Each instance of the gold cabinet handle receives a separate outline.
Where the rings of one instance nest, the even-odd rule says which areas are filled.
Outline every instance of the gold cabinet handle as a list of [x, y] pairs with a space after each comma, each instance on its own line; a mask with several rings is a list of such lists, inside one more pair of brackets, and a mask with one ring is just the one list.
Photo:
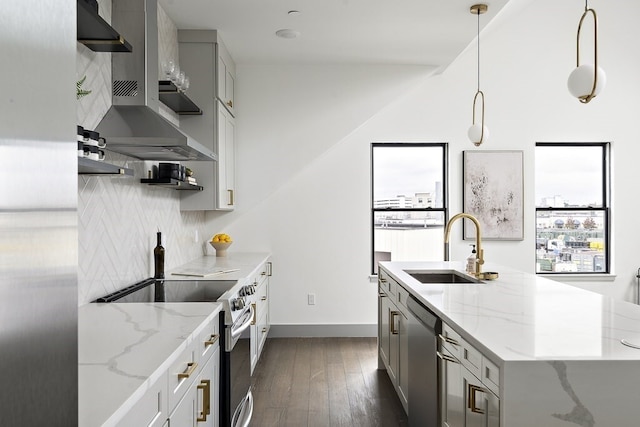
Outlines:
[[460, 344], [458, 341], [452, 338], [439, 334], [438, 336], [440, 340], [441, 340], [447, 343], [457, 346], [461, 345]]
[[453, 357], [445, 354], [439, 353], [441, 352], [435, 352], [437, 353], [437, 357], [444, 361], [449, 362], [460, 364], [460, 361]]
[[268, 276], [272, 276], [272, 262], [268, 262], [266, 263], [267, 267], [267, 274]]
[[226, 105], [230, 107], [231, 108], [233, 108], [233, 102], [234, 101], [230, 100], [226, 102]]
[[233, 206], [234, 204], [234, 190], [232, 189], [228, 189], [229, 197], [229, 201], [228, 206]]
[[197, 389], [203, 391], [203, 399], [202, 410], [199, 414], [197, 418], [197, 422], [206, 422], [208, 414], [209, 416], [211, 412], [210, 405], [210, 380], [201, 380], [201, 383], [197, 385]]
[[262, 296], [261, 299], [261, 301], [266, 301], [267, 300], [267, 296]]
[[483, 409], [476, 406], [476, 392], [486, 393], [486, 389], [469, 383], [468, 386], [468, 408], [472, 411], [470, 412], [481, 414], [485, 414], [485, 411]]
[[257, 314], [256, 303], [251, 303], [251, 305], [253, 309], [253, 318], [251, 322], [251, 325], [256, 325], [257, 321]]
[[205, 347], [207, 347], [214, 344], [218, 341], [219, 337], [219, 335], [217, 334], [212, 334], [209, 339], [204, 342]]
[[178, 379], [180, 380], [188, 378], [194, 373], [197, 368], [198, 364], [195, 362], [189, 362], [187, 365], [187, 369], [186, 371], [182, 373], [178, 373]]
[[399, 333], [395, 326], [395, 317], [399, 315], [400, 313], [397, 311], [390, 311], [390, 333], [394, 335], [396, 335]]
[[262, 328], [262, 333], [266, 333], [267, 332], [267, 328], [265, 327]]
[[388, 281], [384, 278], [379, 278], [379, 280], [381, 283], [385, 283]]

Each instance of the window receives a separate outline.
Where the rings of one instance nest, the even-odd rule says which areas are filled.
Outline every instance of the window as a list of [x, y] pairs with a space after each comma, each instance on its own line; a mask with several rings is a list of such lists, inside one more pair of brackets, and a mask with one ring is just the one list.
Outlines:
[[372, 143], [372, 217], [372, 273], [377, 275], [377, 262], [382, 261], [416, 261], [443, 260], [443, 251], [444, 227], [447, 216], [447, 195], [446, 168], [448, 157], [446, 143]]
[[610, 147], [608, 143], [537, 143], [535, 165], [536, 207], [536, 273], [572, 273], [581, 274], [610, 272], [610, 235], [609, 178], [610, 170], [609, 151]]

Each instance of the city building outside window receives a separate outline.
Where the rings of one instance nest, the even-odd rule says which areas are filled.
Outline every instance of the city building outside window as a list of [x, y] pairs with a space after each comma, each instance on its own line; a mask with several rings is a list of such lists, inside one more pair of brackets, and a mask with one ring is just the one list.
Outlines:
[[440, 261], [444, 259], [443, 251], [444, 227], [447, 216], [447, 173], [448, 147], [446, 143], [372, 143], [371, 149], [372, 169], [372, 244], [371, 248], [372, 274], [377, 274], [377, 265], [379, 261]]
[[610, 143], [537, 143], [535, 155], [536, 233], [536, 272], [540, 274], [589, 274], [610, 272], [610, 154]]

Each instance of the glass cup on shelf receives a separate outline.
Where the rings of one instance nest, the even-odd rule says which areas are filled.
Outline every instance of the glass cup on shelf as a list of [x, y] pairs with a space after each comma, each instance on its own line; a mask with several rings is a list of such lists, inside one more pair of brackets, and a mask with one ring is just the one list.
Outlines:
[[174, 73], [176, 66], [174, 62], [175, 61], [169, 60], [162, 63], [162, 69], [165, 81], [166, 80], [171, 80], [171, 75]]
[[182, 91], [185, 92], [187, 91], [190, 85], [190, 82], [189, 77], [185, 76], [182, 85]]
[[185, 78], [186, 77], [184, 71], [180, 71], [177, 78], [175, 82], [175, 84], [178, 89], [179, 90], [183, 90], [183, 86]]
[[180, 72], [181, 72], [179, 66], [177, 65], [176, 64], [171, 74], [170, 75], [170, 79], [177, 87], [177, 82]]

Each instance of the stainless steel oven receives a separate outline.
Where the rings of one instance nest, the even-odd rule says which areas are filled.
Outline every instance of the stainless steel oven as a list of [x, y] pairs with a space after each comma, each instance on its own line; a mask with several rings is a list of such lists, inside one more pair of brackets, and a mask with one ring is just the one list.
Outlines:
[[249, 327], [254, 316], [253, 308], [250, 304], [243, 308], [242, 313], [234, 323], [226, 327], [225, 334], [226, 340], [223, 366], [224, 388], [230, 391], [227, 395], [229, 402], [221, 405], [227, 413], [223, 415], [222, 425], [233, 427], [248, 427], [253, 411], [253, 397], [251, 391], [251, 371], [250, 338]]

